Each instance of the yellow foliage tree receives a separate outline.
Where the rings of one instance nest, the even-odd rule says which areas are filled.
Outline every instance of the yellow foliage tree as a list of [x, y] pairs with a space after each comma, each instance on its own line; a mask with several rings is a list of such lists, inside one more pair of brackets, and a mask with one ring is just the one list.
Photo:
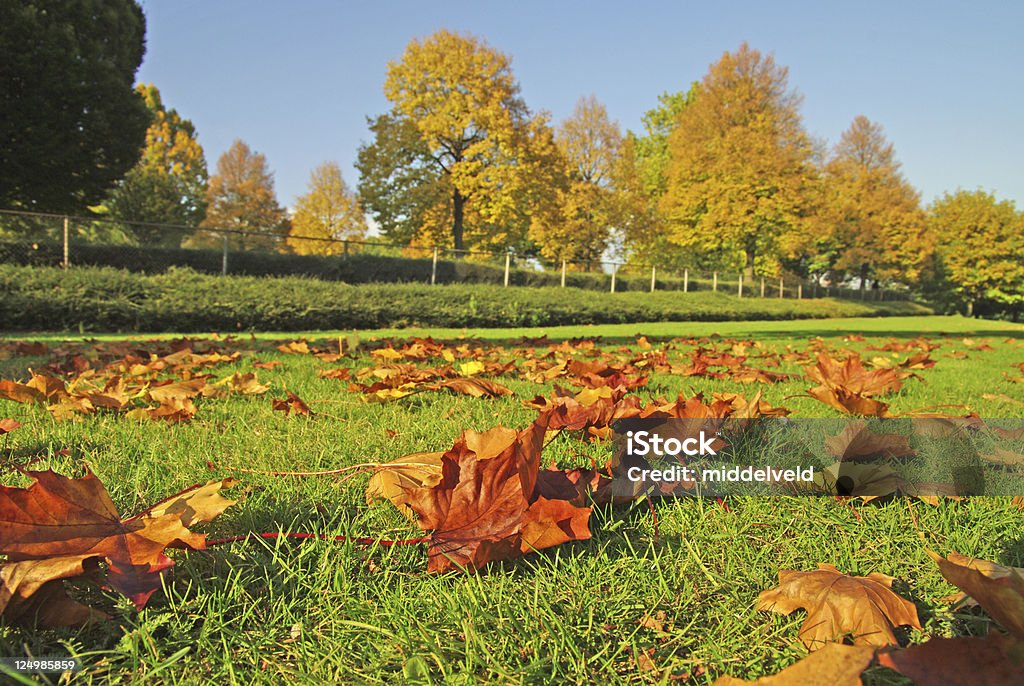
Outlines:
[[[424, 40], [413, 40], [407, 47], [400, 61], [389, 63], [384, 94], [395, 104], [395, 112], [414, 124], [429, 152], [430, 160], [450, 190], [447, 217], [452, 246], [457, 250], [473, 247], [523, 244], [536, 191], [550, 172], [546, 165], [551, 153], [545, 117], [532, 117], [519, 95], [519, 88], [512, 74], [509, 58], [476, 38], [441, 30]], [[434, 233], [438, 227], [423, 227], [423, 233]]]
[[784, 254], [783, 239], [803, 222], [808, 186], [814, 182], [813, 145], [803, 127], [799, 111], [800, 97], [787, 86], [787, 69], [744, 43], [735, 53], [725, 53], [690, 94], [691, 101], [682, 109], [668, 143], [669, 160], [666, 166], [666, 190], [659, 204], [667, 226], [666, 238], [704, 258], [707, 263], [765, 273], [774, 272]]
[[292, 215], [291, 224], [286, 244], [297, 254], [334, 255], [344, 251], [344, 244], [335, 241], [350, 239], [358, 240], [364, 238], [367, 228], [365, 218], [357, 200], [344, 181], [338, 164], [334, 162], [325, 162], [312, 171], [310, 179], [308, 192], [297, 199]]
[[837, 271], [859, 277], [861, 288], [865, 288], [869, 278], [916, 280], [932, 249], [918, 193], [903, 177], [895, 158], [893, 145], [886, 140], [882, 127], [859, 115], [843, 134], [826, 168], [823, 219], [832, 230], [826, 233], [827, 241], [820, 251]]
[[545, 209], [534, 214], [529, 236], [538, 246], [542, 255], [550, 260], [565, 260], [584, 263], [591, 269], [597, 269], [614, 230], [621, 229], [620, 205], [617, 190], [614, 186], [623, 141], [618, 125], [608, 117], [606, 108], [594, 96], [579, 99], [572, 115], [561, 123], [555, 137], [569, 181], [557, 184], [553, 201]]

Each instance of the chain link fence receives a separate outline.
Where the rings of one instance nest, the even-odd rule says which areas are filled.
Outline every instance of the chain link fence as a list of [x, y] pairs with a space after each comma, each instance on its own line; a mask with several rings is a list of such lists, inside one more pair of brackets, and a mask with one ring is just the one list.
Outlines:
[[204, 273], [261, 276], [300, 275], [349, 283], [390, 282], [415, 282], [427, 284], [480, 283], [530, 287], [570, 287], [611, 291], [717, 291], [743, 297], [772, 298], [811, 298], [832, 297], [866, 300], [909, 300], [909, 289], [889, 287], [854, 288], [847, 284], [834, 284], [821, 279], [804, 279], [794, 275], [765, 276], [723, 271], [714, 271], [602, 261], [546, 261], [513, 251], [455, 250], [441, 247], [403, 246], [373, 241], [291, 237], [280, 234], [223, 228], [202, 228], [6, 210], [0, 210], [0, 263], [43, 266], [103, 266], [155, 274], [173, 267], [185, 267]]

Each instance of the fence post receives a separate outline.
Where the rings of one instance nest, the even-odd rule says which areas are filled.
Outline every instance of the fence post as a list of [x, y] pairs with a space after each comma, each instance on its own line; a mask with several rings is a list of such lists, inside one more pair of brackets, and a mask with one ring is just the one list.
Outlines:
[[618, 267], [618, 263], [613, 265], [613, 270], [611, 275], [611, 279], [610, 292], [614, 293], [616, 289], [616, 279]]
[[656, 267], [652, 265], [650, 290], [652, 293], [655, 292], [656, 284]]
[[435, 286], [436, 282], [436, 278], [438, 257], [438, 247], [435, 246], [433, 250], [432, 268], [430, 284]]
[[798, 300], [802, 299], [802, 283], [798, 283], [798, 289], [797, 298]]
[[741, 271], [738, 276], [738, 297], [743, 298], [743, 275]]
[[714, 273], [713, 271], [713, 292], [717, 292], [718, 279], [717, 272], [716, 270]]
[[563, 258], [561, 268], [561, 286], [563, 289], [566, 285], [566, 260]]
[[784, 295], [784, 284], [783, 277], [780, 276], [779, 283], [779, 293], [778, 297], [783, 299]]
[[505, 261], [504, 276], [504, 287], [509, 287], [510, 269], [510, 259], [511, 255], [510, 251], [506, 251]]
[[684, 270], [684, 286], [683, 290], [685, 294], [688, 292], [688, 268], [687, 268], [685, 269]]
[[764, 277], [762, 277], [760, 281], [760, 297], [763, 298], [765, 297], [765, 290], [766, 286]]
[[63, 255], [62, 268], [66, 269], [70, 266], [69, 257], [69, 217], [64, 215], [63, 224]]
[[222, 235], [222, 276], [226, 276], [228, 272], [228, 263], [229, 241], [228, 235], [226, 233]]

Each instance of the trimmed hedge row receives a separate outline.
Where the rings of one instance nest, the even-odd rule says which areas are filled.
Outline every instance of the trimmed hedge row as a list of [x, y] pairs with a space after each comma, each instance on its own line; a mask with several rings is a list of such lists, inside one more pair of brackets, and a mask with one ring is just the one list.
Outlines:
[[[352, 283], [429, 283], [432, 270], [432, 259], [354, 253], [346, 257], [286, 254], [269, 252], [239, 251], [228, 253], [228, 272], [232, 275], [263, 276], [308, 276], [322, 280]], [[71, 262], [73, 266], [109, 267], [150, 274], [162, 273], [174, 267], [186, 267], [201, 273], [221, 275], [223, 254], [220, 250], [77, 244], [71, 243]], [[26, 266], [58, 266], [63, 258], [63, 247], [60, 243], [8, 240], [0, 240], [0, 262]], [[437, 283], [504, 284], [504, 267], [464, 260], [438, 260]], [[538, 287], [560, 285], [561, 273], [512, 268], [509, 279], [512, 285]], [[610, 276], [602, 273], [570, 273], [566, 277], [566, 286], [608, 291]], [[616, 282], [616, 291], [648, 291], [650, 286], [649, 276], [633, 276], [619, 275]], [[661, 290], [683, 290], [682, 278], [658, 278], [656, 287]], [[687, 285], [689, 291], [710, 290], [710, 281], [692, 278]]]
[[488, 285], [367, 284], [355, 285], [298, 277], [218, 277], [178, 268], [150, 276], [109, 268], [74, 267], [66, 272], [58, 268], [0, 265], [0, 322], [9, 330], [49, 330], [187, 332], [267, 330], [274, 331], [420, 326], [499, 327], [656, 321], [709, 321], [929, 314], [929, 309], [907, 302], [864, 303], [831, 299], [797, 300], [739, 298], [721, 293], [607, 293], [571, 288], [506, 288]]

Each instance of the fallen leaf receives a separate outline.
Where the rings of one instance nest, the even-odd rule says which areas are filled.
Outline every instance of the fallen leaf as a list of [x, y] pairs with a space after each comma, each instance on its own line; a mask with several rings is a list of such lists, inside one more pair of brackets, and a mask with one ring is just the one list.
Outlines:
[[444, 381], [439, 384], [439, 387], [458, 393], [472, 396], [473, 397], [498, 397], [513, 394], [510, 389], [500, 384], [483, 379], [473, 378], [457, 378]]
[[892, 631], [893, 627], [905, 625], [920, 629], [916, 607], [890, 590], [893, 578], [879, 573], [872, 573], [865, 577], [845, 575], [829, 564], [822, 563], [816, 571], [805, 572], [786, 570], [779, 571], [779, 587], [760, 593], [756, 609], [774, 611], [787, 615], [798, 609], [806, 609], [808, 614], [799, 632], [800, 639], [809, 650], [815, 650], [830, 642], [841, 642], [845, 636], [850, 635], [855, 645], [883, 646], [898, 644]]
[[1021, 682], [1024, 671], [1024, 643], [1011, 637], [993, 632], [984, 637], [957, 637], [953, 638], [935, 637], [922, 644], [912, 645], [904, 649], [883, 650], [878, 653], [878, 665], [892, 669], [911, 679], [916, 686], [1003, 686]]
[[0, 435], [7, 434], [24, 425], [14, 419], [6, 418], [4, 419], [0, 419]]
[[163, 503], [160, 509], [132, 518], [122, 520], [102, 483], [91, 471], [79, 479], [71, 479], [49, 470], [44, 472], [25, 471], [35, 482], [27, 488], [0, 486], [0, 554], [6, 555], [8, 563], [61, 557], [100, 556], [109, 564], [108, 578], [111, 586], [126, 596], [139, 608], [143, 607], [152, 593], [160, 587], [160, 574], [174, 564], [162, 552], [168, 547], [205, 548], [205, 536], [190, 531], [186, 524], [209, 521], [232, 502], [216, 498], [214, 493], [232, 482], [227, 480], [198, 489], [191, 489]]
[[865, 421], [851, 421], [842, 432], [825, 440], [825, 445], [829, 453], [840, 461], [853, 461], [878, 457], [889, 458], [911, 456], [915, 454], [915, 450], [910, 447], [908, 437], [900, 434], [877, 434], [869, 429]]
[[997, 577], [988, 575], [976, 567], [960, 563], [970, 559], [958, 555], [945, 558], [931, 551], [927, 551], [930, 557], [936, 562], [943, 577], [952, 584], [975, 600], [989, 615], [1020, 640], [1024, 640], [1024, 576], [1011, 569], [1005, 576]]
[[716, 680], [713, 686], [740, 686], [750, 684], [765, 686], [861, 686], [861, 673], [870, 665], [874, 658], [875, 650], [872, 646], [851, 646], [835, 643], [830, 643], [776, 674], [748, 681], [725, 675]]
[[407, 517], [413, 519], [414, 513], [407, 503], [409, 495], [415, 489], [434, 486], [440, 481], [442, 452], [421, 452], [403, 456], [377, 468], [367, 484], [366, 499], [368, 505], [379, 499], [387, 499]]
[[276, 411], [282, 411], [287, 416], [292, 413], [296, 415], [311, 416], [314, 414], [307, 404], [299, 397], [290, 391], [286, 390], [287, 398], [281, 399], [272, 399], [272, 408]]

